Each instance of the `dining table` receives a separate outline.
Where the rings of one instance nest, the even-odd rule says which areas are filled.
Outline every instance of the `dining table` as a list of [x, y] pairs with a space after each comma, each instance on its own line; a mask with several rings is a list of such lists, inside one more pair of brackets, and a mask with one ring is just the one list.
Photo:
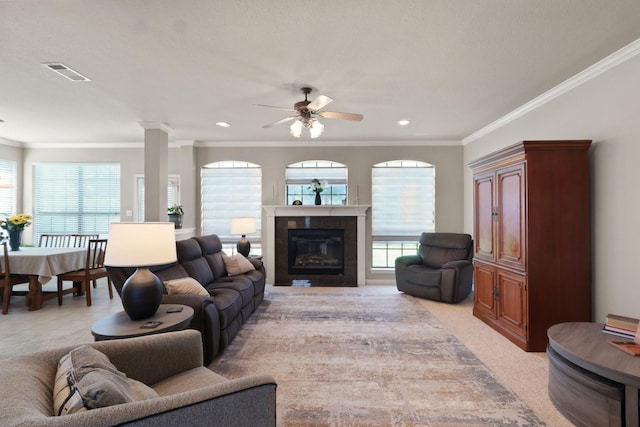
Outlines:
[[87, 248], [24, 247], [17, 251], [9, 251], [9, 257], [10, 273], [15, 274], [29, 275], [29, 284], [26, 302], [31, 312], [40, 309], [43, 301], [57, 296], [57, 292], [43, 292], [42, 285], [47, 284], [55, 275], [83, 269], [85, 265]]

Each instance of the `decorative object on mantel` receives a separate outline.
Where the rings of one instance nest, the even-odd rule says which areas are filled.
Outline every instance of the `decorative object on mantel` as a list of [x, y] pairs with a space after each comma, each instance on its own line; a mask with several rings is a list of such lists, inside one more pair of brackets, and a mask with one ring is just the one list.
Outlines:
[[17, 215], [11, 216], [2, 220], [0, 223], [0, 228], [7, 230], [9, 235], [9, 244], [12, 251], [20, 251], [22, 231], [32, 223], [32, 216], [23, 213]]
[[250, 242], [246, 238], [246, 234], [256, 233], [256, 227], [255, 218], [249, 217], [245, 217], [241, 218], [233, 218], [231, 222], [231, 234], [241, 234], [241, 239], [237, 243], [236, 248], [238, 253], [239, 253], [246, 257], [249, 255], [251, 246]]
[[320, 193], [324, 191], [325, 188], [328, 184], [327, 180], [319, 180], [315, 178], [311, 181], [311, 186], [310, 184], [309, 188], [311, 191], [315, 192], [315, 205], [321, 205], [322, 203]]
[[174, 222], [174, 229], [182, 229], [182, 219], [184, 214], [183, 210], [183, 206], [175, 204], [173, 206], [168, 208], [168, 218], [169, 222]]
[[174, 225], [168, 222], [117, 222], [110, 224], [108, 240], [108, 245], [104, 262], [106, 266], [125, 267], [136, 267], [136, 271], [125, 282], [121, 291], [121, 297], [124, 310], [132, 320], [139, 320], [154, 316], [161, 302], [163, 293], [163, 286], [160, 280], [148, 267], [172, 263], [177, 260]]
[[292, 205], [296, 206], [300, 206], [303, 205], [302, 201], [300, 200], [294, 200], [292, 204]]

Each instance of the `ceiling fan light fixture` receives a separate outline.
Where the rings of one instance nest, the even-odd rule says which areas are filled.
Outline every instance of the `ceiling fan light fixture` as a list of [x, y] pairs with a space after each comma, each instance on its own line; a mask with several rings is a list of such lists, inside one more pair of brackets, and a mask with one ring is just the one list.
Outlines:
[[291, 135], [297, 138], [300, 138], [302, 133], [303, 128], [303, 124], [300, 120], [296, 120], [290, 127], [290, 131]]
[[320, 136], [323, 132], [324, 128], [324, 125], [317, 120], [313, 119], [311, 123], [309, 129], [310, 137], [312, 138], [316, 138]]

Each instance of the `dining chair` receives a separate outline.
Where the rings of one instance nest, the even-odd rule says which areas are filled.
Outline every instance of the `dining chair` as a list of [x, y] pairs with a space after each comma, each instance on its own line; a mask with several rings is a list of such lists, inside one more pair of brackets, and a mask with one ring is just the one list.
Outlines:
[[[29, 283], [29, 275], [13, 274], [10, 273], [10, 266], [9, 255], [6, 241], [2, 242], [3, 250], [3, 273], [0, 273], [0, 285], [2, 288], [2, 314], [5, 315], [8, 313], [9, 302], [13, 289], [12, 289], [14, 285]], [[20, 294], [26, 295], [26, 292], [20, 292]]]
[[[85, 265], [83, 269], [62, 274], [57, 275], [57, 287], [58, 305], [62, 305], [62, 296], [67, 293], [76, 292], [79, 290], [84, 290], [86, 296], [87, 306], [92, 306], [91, 295], [91, 284], [96, 285], [98, 279], [105, 277], [107, 278], [109, 297], [113, 298], [112, 282], [104, 265], [104, 261], [107, 245], [107, 239], [90, 239], [88, 243]], [[75, 284], [71, 289], [63, 290], [63, 281], [70, 281]]]
[[87, 247], [90, 240], [94, 240], [99, 239], [99, 234], [71, 234], [69, 246], [78, 248]]
[[46, 233], [40, 235], [38, 247], [70, 247], [71, 238], [71, 234], [56, 234]]

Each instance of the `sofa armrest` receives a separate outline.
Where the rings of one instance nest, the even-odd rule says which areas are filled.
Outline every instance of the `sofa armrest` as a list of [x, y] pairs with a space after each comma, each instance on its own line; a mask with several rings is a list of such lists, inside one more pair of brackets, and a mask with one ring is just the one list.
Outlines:
[[442, 269], [452, 268], [456, 269], [459, 269], [468, 267], [472, 267], [472, 262], [468, 260], [454, 260], [456, 261], [451, 261], [446, 263], [442, 265]]
[[92, 343], [90, 345], [108, 356], [110, 361], [130, 378], [138, 380], [146, 384], [153, 384], [188, 370], [203, 366], [203, 356], [201, 338], [199, 331], [189, 330], [151, 335], [128, 339], [103, 341]]
[[418, 255], [407, 255], [396, 258], [395, 263], [395, 269], [401, 268], [405, 268], [411, 265], [424, 265], [422, 258]]
[[[271, 376], [257, 375], [222, 382], [185, 392], [153, 399], [139, 401], [97, 409], [59, 417], [46, 417], [46, 425], [65, 427], [104, 427], [116, 425], [141, 427], [176, 426], [180, 425], [200, 427], [209, 426], [238, 426], [276, 426], [276, 382]], [[38, 421], [45, 422], [44, 418]]]
[[[198, 389], [188, 392], [159, 399], [155, 402], [147, 402], [155, 411], [154, 415], [138, 418], [122, 424], [126, 426], [147, 427], [156, 427], [160, 425], [185, 425], [197, 427], [213, 426], [228, 427], [243, 427], [247, 426], [258, 427], [272, 427], [276, 425], [276, 383], [272, 377], [264, 375], [254, 375], [219, 383], [210, 387]], [[140, 402], [145, 406], [145, 402]]]
[[446, 263], [442, 266], [441, 291], [442, 300], [446, 302], [453, 303], [459, 302], [467, 296], [471, 291], [473, 280], [473, 265], [471, 261], [465, 260], [457, 260]]
[[202, 342], [204, 353], [204, 363], [209, 364], [219, 352], [220, 344], [220, 315], [211, 297], [205, 297], [193, 294], [163, 294], [162, 301], [163, 304], [180, 304], [190, 306], [194, 311], [194, 316], [189, 325], [189, 328], [199, 330], [202, 334]]

